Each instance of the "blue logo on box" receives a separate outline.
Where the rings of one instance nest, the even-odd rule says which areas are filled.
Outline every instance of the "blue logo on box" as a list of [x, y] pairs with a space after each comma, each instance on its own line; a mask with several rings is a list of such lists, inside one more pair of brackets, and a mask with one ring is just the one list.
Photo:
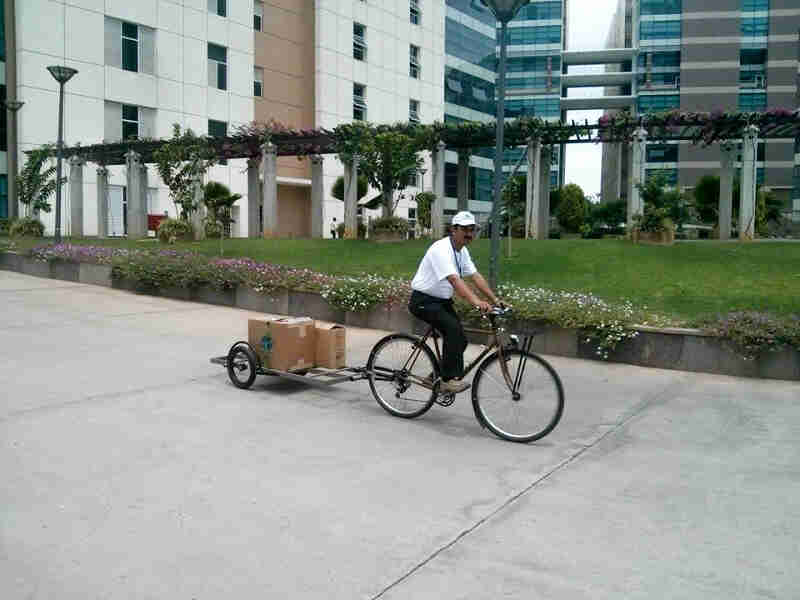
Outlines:
[[261, 345], [262, 349], [266, 352], [271, 352], [273, 345], [271, 336], [266, 335], [261, 338]]

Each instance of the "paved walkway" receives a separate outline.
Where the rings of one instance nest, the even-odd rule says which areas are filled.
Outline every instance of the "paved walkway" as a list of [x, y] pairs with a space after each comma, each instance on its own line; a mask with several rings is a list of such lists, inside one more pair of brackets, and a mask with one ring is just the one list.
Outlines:
[[[328, 392], [281, 380], [260, 377], [252, 391], [238, 391], [209, 359], [246, 335], [247, 312], [0, 272], [0, 599], [9, 600], [320, 598], [324, 599], [519, 598], [573, 599], [624, 598], [797, 598], [800, 594], [796, 568], [800, 547], [800, 387], [796, 383], [698, 375], [552, 357], [568, 393], [565, 417], [553, 434], [535, 445], [515, 445], [493, 438], [477, 425], [466, 394], [448, 409], [436, 407], [419, 420], [392, 419], [372, 400], [365, 382], [346, 384]], [[382, 332], [348, 329], [350, 364], [362, 364]]]

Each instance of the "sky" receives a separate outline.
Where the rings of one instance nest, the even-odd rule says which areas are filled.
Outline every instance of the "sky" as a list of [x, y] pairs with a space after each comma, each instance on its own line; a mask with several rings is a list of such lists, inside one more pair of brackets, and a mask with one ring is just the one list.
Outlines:
[[[568, 50], [595, 50], [604, 48], [606, 39], [617, 2], [616, 0], [568, 0], [570, 4], [567, 47]], [[565, 183], [577, 183], [587, 196], [599, 194], [601, 179], [601, 146], [593, 144], [567, 144], [565, 167]], [[603, 111], [570, 111], [567, 115], [568, 120], [597, 122]], [[569, 96], [599, 96], [603, 94], [602, 88], [577, 88], [569, 90]], [[588, 66], [583, 68], [573, 67], [569, 71], [574, 73], [602, 71], [604, 66]]]

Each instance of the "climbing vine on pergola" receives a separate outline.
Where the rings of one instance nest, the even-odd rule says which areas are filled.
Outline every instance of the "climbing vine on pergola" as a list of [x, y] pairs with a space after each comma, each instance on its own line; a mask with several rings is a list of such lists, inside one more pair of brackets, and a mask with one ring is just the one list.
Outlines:
[[[707, 113], [673, 111], [635, 116], [625, 111], [601, 117], [597, 123], [555, 122], [535, 117], [523, 117], [505, 123], [505, 147], [523, 146], [531, 139], [539, 140], [544, 144], [630, 142], [638, 128], [643, 128], [651, 141], [683, 140], [706, 145], [717, 142], [742, 138], [745, 127], [752, 125], [759, 127], [759, 139], [800, 138], [800, 110], [773, 109], [762, 113], [717, 112]], [[344, 158], [358, 154], [359, 148], [377, 133], [393, 131], [406, 134], [420, 151], [433, 150], [440, 141], [449, 149], [494, 147], [496, 122], [477, 122], [418, 124], [401, 123], [380, 125], [358, 122], [342, 124], [333, 129], [293, 129], [273, 119], [266, 123], [254, 122], [237, 128], [227, 137], [201, 137], [219, 159], [259, 158], [265, 143], [275, 144], [279, 156], [303, 156], [326, 154], [337, 154]], [[124, 141], [65, 148], [65, 156], [79, 156], [88, 161], [103, 165], [124, 164], [126, 154], [130, 149], [140, 154], [142, 163], [153, 163], [153, 153], [166, 141], [153, 139], [133, 139]]]

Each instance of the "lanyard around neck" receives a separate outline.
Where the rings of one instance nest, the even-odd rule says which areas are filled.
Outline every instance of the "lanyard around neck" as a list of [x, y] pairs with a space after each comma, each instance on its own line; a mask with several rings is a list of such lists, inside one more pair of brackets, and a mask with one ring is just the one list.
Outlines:
[[454, 255], [454, 259], [458, 270], [459, 277], [463, 279], [462, 269], [461, 264], [459, 257], [460, 252], [456, 251], [452, 238], [450, 238], [451, 246]]

